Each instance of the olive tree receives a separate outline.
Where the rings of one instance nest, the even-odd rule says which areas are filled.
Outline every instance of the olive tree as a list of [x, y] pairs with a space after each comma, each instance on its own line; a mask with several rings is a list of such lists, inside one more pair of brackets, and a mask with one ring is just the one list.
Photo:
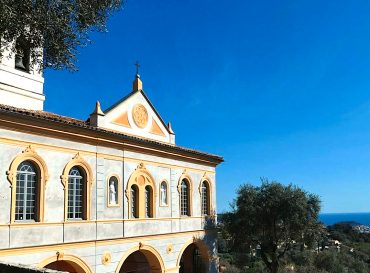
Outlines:
[[15, 40], [30, 50], [31, 65], [37, 64], [41, 67], [46, 68], [76, 70], [76, 54], [79, 47], [84, 46], [90, 43], [89, 34], [92, 31], [105, 31], [108, 17], [123, 5], [123, 0], [0, 0], [0, 37], [1, 41], [0, 56], [4, 56], [4, 52], [16, 53], [16, 45]]
[[232, 244], [236, 251], [241, 252], [250, 252], [258, 250], [264, 263], [271, 273], [277, 273], [279, 269], [279, 262], [286, 252], [294, 246], [298, 247], [313, 241], [319, 231], [321, 226], [318, 220], [318, 216], [320, 209], [320, 201], [317, 195], [310, 194], [295, 186], [291, 185], [285, 186], [277, 182], [270, 182], [263, 178], [261, 186], [243, 185], [238, 189], [237, 196], [232, 205], [232, 211], [223, 216], [224, 227], [230, 236]]

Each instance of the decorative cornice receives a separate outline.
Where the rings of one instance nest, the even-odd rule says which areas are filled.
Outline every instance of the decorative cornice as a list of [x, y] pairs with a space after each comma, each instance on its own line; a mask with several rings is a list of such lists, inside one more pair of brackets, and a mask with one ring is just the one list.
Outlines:
[[[149, 150], [153, 153], [158, 154], [169, 154], [173, 157], [208, 165], [215, 166], [224, 161], [222, 157], [186, 148], [132, 136], [92, 126], [87, 122], [40, 111], [28, 111], [23, 109], [2, 105], [0, 105], [0, 112], [2, 116], [0, 123], [8, 127], [20, 129], [20, 130], [50, 136], [55, 136], [69, 139], [73, 138], [76, 141], [92, 141], [92, 139], [99, 140], [100, 145], [112, 145], [112, 139], [116, 140], [114, 143], [125, 146], [126, 149], [132, 148], [136, 149]], [[69, 127], [67, 131], [65, 127]]]

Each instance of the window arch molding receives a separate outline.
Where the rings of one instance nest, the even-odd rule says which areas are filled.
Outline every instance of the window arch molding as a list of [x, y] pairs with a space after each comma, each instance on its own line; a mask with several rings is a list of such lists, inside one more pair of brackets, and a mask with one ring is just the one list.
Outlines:
[[177, 187], [180, 198], [179, 199], [179, 211], [181, 215], [180, 209], [181, 211], [181, 185], [183, 180], [185, 180], [187, 183], [189, 188], [188, 189], [189, 195], [188, 199], [189, 205], [189, 216], [192, 216], [193, 214], [192, 203], [193, 205], [193, 196], [192, 198], [193, 192], [193, 182], [189, 174], [185, 170], [178, 180], [178, 185]]
[[127, 200], [128, 204], [127, 208], [128, 214], [128, 218], [133, 218], [131, 214], [132, 205], [131, 186], [136, 185], [138, 189], [138, 197], [137, 204], [138, 218], [145, 218], [145, 189], [147, 186], [151, 187], [152, 197], [150, 200], [151, 204], [151, 218], [155, 218], [156, 214], [156, 207], [157, 191], [154, 178], [151, 174], [145, 167], [143, 163], [140, 163], [133, 173], [131, 175], [128, 181], [126, 186], [125, 193]]
[[93, 179], [93, 172], [90, 166], [78, 152], [66, 165], [63, 170], [62, 176], [60, 176], [64, 191], [65, 200], [64, 205], [64, 218], [66, 222], [67, 218], [68, 208], [67, 210], [68, 202], [68, 181], [70, 172], [73, 167], [79, 168], [83, 171], [85, 176], [86, 190], [86, 202], [85, 206], [86, 214], [86, 220], [90, 219], [91, 194], [91, 192], [94, 180]]
[[[202, 197], [203, 199], [202, 193], [202, 189], [203, 183], [206, 183], [208, 191], [208, 206], [207, 210], [208, 212], [208, 216], [213, 214], [212, 197], [213, 199], [212, 192], [213, 192], [211, 180], [208, 176], [203, 176], [201, 180], [200, 181], [198, 189], [199, 191], [201, 204], [203, 203]], [[204, 215], [203, 212], [204, 211], [201, 211], [201, 214]], [[203, 210], [202, 204], [201, 207], [202, 210]]]
[[38, 179], [37, 184], [38, 182], [39, 189], [37, 193], [38, 197], [37, 212], [38, 221], [43, 223], [44, 217], [44, 211], [45, 189], [46, 185], [49, 178], [48, 169], [46, 164], [42, 157], [38, 155], [31, 145], [23, 151], [14, 158], [10, 165], [9, 170], [5, 173], [7, 174], [7, 178], [11, 186], [11, 217], [10, 222], [14, 224], [15, 218], [15, 211], [16, 193], [17, 175], [17, 171], [20, 164], [25, 161], [30, 161], [35, 165]]

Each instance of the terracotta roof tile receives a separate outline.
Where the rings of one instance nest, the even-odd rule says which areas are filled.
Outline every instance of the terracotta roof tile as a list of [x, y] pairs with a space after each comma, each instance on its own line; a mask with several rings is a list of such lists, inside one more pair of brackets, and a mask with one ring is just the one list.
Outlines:
[[161, 146], [173, 149], [203, 156], [210, 157], [219, 162], [223, 162], [223, 157], [186, 148], [180, 146], [172, 145], [156, 141], [129, 135], [114, 131], [92, 126], [89, 123], [89, 121], [85, 121], [64, 116], [56, 114], [49, 112], [37, 110], [31, 110], [0, 104], [0, 114], [3, 113], [11, 114], [28, 116], [36, 119], [40, 119], [48, 121], [70, 125], [76, 127], [84, 128], [107, 134], [112, 135], [130, 140], [134, 140], [142, 143], [153, 144], [157, 146]]

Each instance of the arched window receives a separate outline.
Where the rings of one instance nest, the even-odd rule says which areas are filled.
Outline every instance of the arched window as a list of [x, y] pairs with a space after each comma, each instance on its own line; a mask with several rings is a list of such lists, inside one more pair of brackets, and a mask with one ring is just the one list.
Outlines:
[[15, 220], [19, 221], [28, 220], [37, 220], [37, 194], [39, 185], [37, 184], [38, 178], [36, 168], [31, 161], [24, 161], [17, 167], [16, 186], [16, 191], [15, 214]]
[[73, 219], [86, 220], [90, 220], [91, 192], [93, 181], [93, 174], [92, 170], [90, 166], [83, 158], [78, 152], [66, 165], [61, 176], [61, 181], [63, 185], [65, 194], [64, 195], [65, 202], [64, 203], [65, 207], [64, 212], [65, 212], [64, 217], [65, 220]]
[[187, 180], [183, 179], [181, 183], [180, 196], [180, 212], [181, 216], [190, 216], [190, 212], [189, 195], [190, 197], [189, 186]]
[[72, 167], [69, 173], [68, 178], [68, 204], [67, 208], [68, 212], [67, 217], [69, 219], [86, 219], [85, 213], [86, 209], [86, 191], [85, 187], [86, 183], [84, 173], [77, 167]]
[[167, 184], [164, 180], [161, 184], [160, 189], [160, 203], [163, 207], [164, 206], [168, 205], [168, 195]]
[[138, 212], [138, 187], [136, 185], [132, 185], [131, 188], [131, 217], [133, 218], [137, 218], [139, 217]]
[[146, 186], [145, 189], [145, 217], [148, 218], [152, 218], [152, 190], [150, 186]]
[[7, 171], [7, 178], [11, 186], [11, 206], [10, 223], [14, 223], [16, 221], [35, 221], [42, 222], [44, 219], [44, 203], [45, 187], [49, 176], [47, 166], [44, 160], [36, 152], [31, 146], [29, 146], [13, 159]]
[[136, 170], [132, 173], [127, 183], [125, 193], [128, 203], [127, 209], [129, 218], [137, 218], [141, 219], [148, 218], [152, 218], [156, 217], [156, 203], [157, 197], [156, 193], [158, 189], [153, 177], [146, 169], [144, 165], [140, 163]]
[[204, 181], [201, 186], [201, 211], [202, 215], [209, 215], [210, 213], [210, 196], [208, 183]]

